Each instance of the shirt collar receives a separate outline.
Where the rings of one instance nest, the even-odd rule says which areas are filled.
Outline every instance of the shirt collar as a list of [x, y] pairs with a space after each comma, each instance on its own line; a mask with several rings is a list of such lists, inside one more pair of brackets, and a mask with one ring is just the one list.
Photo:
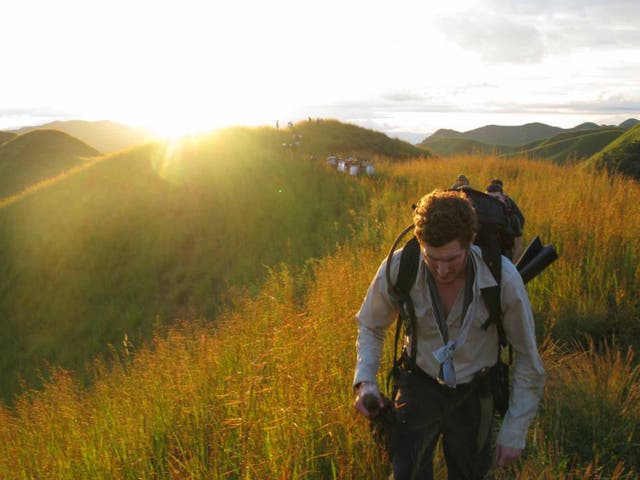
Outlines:
[[475, 282], [478, 288], [481, 289], [489, 287], [493, 287], [498, 285], [494, 277], [489, 268], [482, 259], [482, 255], [480, 247], [476, 245], [472, 245], [471, 250], [471, 254], [470, 256], [474, 264], [476, 274], [475, 278]]

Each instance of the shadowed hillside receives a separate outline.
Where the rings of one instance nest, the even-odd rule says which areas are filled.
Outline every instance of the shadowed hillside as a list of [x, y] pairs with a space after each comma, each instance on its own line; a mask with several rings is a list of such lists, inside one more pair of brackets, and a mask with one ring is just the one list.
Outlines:
[[631, 118], [626, 120], [618, 126], [627, 130], [637, 125], [640, 121], [634, 118]]
[[534, 159], [540, 159], [550, 161], [561, 164], [570, 160], [575, 161], [583, 160], [604, 148], [625, 132], [623, 128], [602, 128], [571, 132], [559, 134], [547, 139], [534, 142], [523, 146], [516, 152], [504, 155], [513, 157], [516, 156], [521, 157], [525, 156]]
[[32, 185], [59, 174], [68, 169], [81, 164], [88, 158], [100, 154], [96, 150], [78, 139], [59, 131], [53, 130], [39, 130], [17, 136], [0, 146], [0, 198], [13, 195]]
[[4, 143], [16, 137], [17, 135], [16, 133], [12, 132], [4, 131], [0, 131], [0, 146]]
[[555, 127], [540, 123], [531, 123], [519, 126], [506, 126], [490, 125], [471, 130], [464, 132], [459, 132], [452, 130], [439, 130], [429, 137], [424, 141], [446, 138], [464, 138], [478, 141], [483, 143], [501, 145], [518, 145], [549, 137], [564, 131], [562, 128]]
[[492, 154], [499, 154], [509, 152], [513, 152], [518, 147], [503, 145], [493, 145], [465, 138], [436, 138], [423, 141], [420, 146], [428, 149], [432, 152], [443, 157], [462, 154], [481, 154], [485, 155]]
[[[80, 370], [84, 362], [108, 350], [108, 342], [119, 346], [125, 337], [136, 346], [150, 335], [154, 323], [168, 321], [177, 317], [212, 316], [242, 292], [255, 290], [271, 266], [284, 262], [300, 268], [306, 260], [323, 254], [352, 231], [353, 215], [366, 200], [369, 181], [338, 175], [321, 161], [313, 162], [281, 147], [288, 133], [268, 128], [234, 128], [173, 143], [152, 143], [111, 155], [36, 192], [0, 209], [0, 323], [0, 367], [4, 397], [16, 390], [18, 372], [32, 385], [36, 382], [35, 370], [46, 362]], [[304, 141], [320, 146], [325, 142], [309, 132]]]
[[122, 149], [152, 139], [153, 135], [148, 131], [144, 129], [131, 127], [121, 124], [109, 121], [89, 121], [74, 120], [70, 121], [57, 121], [37, 126], [27, 127], [17, 130], [17, 133], [24, 133], [40, 129], [54, 129], [64, 132], [81, 140], [103, 153], [107, 153]]
[[594, 167], [598, 169], [605, 169], [610, 173], [620, 173], [640, 179], [640, 149], [637, 144], [640, 142], [640, 125], [636, 124], [600, 151], [589, 157], [585, 163], [586, 168]]

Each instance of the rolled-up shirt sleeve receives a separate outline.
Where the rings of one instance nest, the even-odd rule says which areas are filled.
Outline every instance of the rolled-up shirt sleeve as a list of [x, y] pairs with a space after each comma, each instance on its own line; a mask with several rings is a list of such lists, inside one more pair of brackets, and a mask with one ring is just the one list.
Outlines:
[[546, 375], [537, 347], [533, 315], [527, 293], [521, 278], [513, 266], [506, 276], [503, 267], [503, 286], [501, 299], [504, 311], [503, 323], [508, 342], [512, 345], [514, 353], [514, 359], [512, 367], [512, 387], [508, 411], [505, 416], [497, 441], [501, 445], [514, 448], [525, 448], [526, 436], [529, 426], [536, 414], [539, 403], [542, 397]]
[[[354, 387], [362, 381], [376, 383], [376, 378], [380, 363], [386, 331], [396, 318], [397, 310], [389, 295], [386, 277], [386, 260], [383, 261], [369, 287], [365, 298], [360, 309], [354, 317], [358, 324], [358, 334], [356, 346], [357, 352], [357, 360], [353, 383]], [[391, 273], [392, 279], [397, 275], [397, 262], [393, 261]]]

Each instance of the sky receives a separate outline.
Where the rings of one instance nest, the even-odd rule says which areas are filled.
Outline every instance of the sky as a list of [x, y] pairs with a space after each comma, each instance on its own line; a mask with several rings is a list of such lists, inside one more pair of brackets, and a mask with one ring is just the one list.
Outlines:
[[0, 32], [0, 130], [41, 124], [54, 120], [110, 120], [151, 129], [162, 135], [175, 136], [231, 125], [281, 125], [309, 118], [335, 118], [416, 142], [441, 128], [465, 131], [487, 125], [520, 125], [536, 121], [568, 129], [586, 121], [614, 125], [630, 118], [640, 118], [640, 1], [636, 0], [399, 0], [395, 2], [372, 0], [268, 0], [176, 0], [21, 0], [3, 4]]

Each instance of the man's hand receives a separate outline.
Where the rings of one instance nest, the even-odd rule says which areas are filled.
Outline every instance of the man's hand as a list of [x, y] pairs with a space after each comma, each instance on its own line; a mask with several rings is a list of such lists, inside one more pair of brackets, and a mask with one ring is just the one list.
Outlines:
[[361, 382], [357, 388], [356, 393], [356, 397], [353, 406], [356, 411], [368, 418], [376, 416], [380, 410], [384, 407], [384, 403], [382, 397], [376, 384], [368, 382]]
[[508, 466], [514, 463], [521, 457], [522, 453], [522, 449], [508, 447], [496, 444], [496, 466], [500, 468]]

